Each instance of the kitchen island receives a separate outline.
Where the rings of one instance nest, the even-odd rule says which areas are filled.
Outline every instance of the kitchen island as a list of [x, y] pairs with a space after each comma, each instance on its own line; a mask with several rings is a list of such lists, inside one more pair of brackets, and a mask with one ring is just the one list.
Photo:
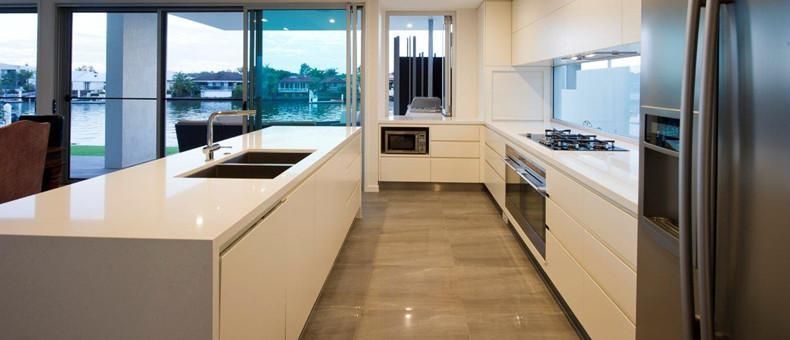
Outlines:
[[[203, 339], [232, 338], [297, 338], [361, 203], [361, 134], [359, 128], [335, 127], [272, 127], [223, 141], [214, 161], [206, 161], [202, 150], [196, 149], [61, 188], [0, 205], [0, 330], [11, 338], [175, 338]], [[193, 174], [249, 151], [302, 152], [310, 154], [272, 179], [188, 178]]]

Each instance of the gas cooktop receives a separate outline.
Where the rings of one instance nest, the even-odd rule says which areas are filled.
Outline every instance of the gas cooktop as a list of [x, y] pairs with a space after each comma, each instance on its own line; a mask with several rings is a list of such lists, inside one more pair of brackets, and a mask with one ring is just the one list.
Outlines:
[[596, 135], [590, 135], [574, 133], [568, 129], [558, 130], [560, 129], [547, 129], [544, 134], [537, 134], [527, 133], [525, 136], [553, 150], [576, 151], [629, 151], [616, 145], [614, 140], [606, 140], [598, 139]]

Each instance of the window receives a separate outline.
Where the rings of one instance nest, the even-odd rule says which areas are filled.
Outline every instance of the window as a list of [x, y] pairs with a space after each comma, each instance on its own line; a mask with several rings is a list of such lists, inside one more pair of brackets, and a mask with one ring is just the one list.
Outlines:
[[238, 110], [242, 108], [243, 94], [242, 70], [244, 57], [243, 22], [243, 12], [171, 12], [166, 15], [166, 52], [165, 139], [165, 155], [179, 152], [178, 137], [176, 131], [176, 125], [179, 121], [206, 120], [211, 113], [218, 111]]
[[0, 126], [7, 125], [16, 120], [22, 115], [30, 115], [35, 114], [36, 82], [37, 22], [37, 14], [32, 12], [14, 11], [16, 12], [0, 12]]
[[444, 112], [451, 112], [452, 57], [452, 17], [448, 15], [407, 15], [393, 14], [388, 16], [388, 82], [387, 87], [389, 110], [393, 115], [402, 115], [406, 114], [414, 98], [423, 97], [434, 98]]
[[553, 100], [554, 118], [580, 126], [630, 138], [638, 138], [639, 134], [640, 63], [639, 55], [621, 58], [571, 63], [553, 67], [554, 93]]

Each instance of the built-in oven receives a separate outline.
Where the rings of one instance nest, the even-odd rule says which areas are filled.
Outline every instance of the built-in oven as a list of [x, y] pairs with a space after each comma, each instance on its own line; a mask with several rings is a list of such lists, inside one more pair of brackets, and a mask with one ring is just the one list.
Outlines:
[[429, 129], [426, 127], [381, 127], [381, 152], [385, 154], [428, 154], [428, 137]]
[[507, 145], [505, 162], [507, 166], [506, 173], [506, 208], [514, 220], [516, 226], [522, 230], [537, 251], [545, 258], [546, 230], [546, 200], [548, 196], [546, 189], [545, 170], [536, 163], [511, 147]]

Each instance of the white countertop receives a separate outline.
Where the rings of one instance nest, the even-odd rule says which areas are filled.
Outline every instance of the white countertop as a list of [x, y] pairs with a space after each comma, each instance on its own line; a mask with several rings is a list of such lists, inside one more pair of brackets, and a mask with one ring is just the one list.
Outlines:
[[525, 137], [524, 133], [542, 133], [545, 129], [554, 127], [565, 128], [551, 124], [512, 122], [490, 122], [485, 124], [507, 138], [510, 143], [539, 158], [539, 160], [565, 173], [635, 216], [638, 212], [639, 162], [638, 149], [635, 145], [618, 140], [617, 145], [629, 151], [560, 151], [552, 150], [540, 144]]
[[419, 117], [397, 116], [388, 116], [378, 121], [380, 125], [394, 125], [398, 124], [405, 125], [437, 125], [441, 124], [452, 125], [480, 125], [485, 123], [481, 120], [476, 118], [450, 117], [446, 117], [438, 114], [434, 117]]
[[[352, 136], [360, 133], [359, 128], [335, 127], [292, 127], [276, 126], [222, 141], [221, 146], [231, 146], [215, 152], [215, 160], [207, 163], [201, 149], [195, 149], [53, 190], [0, 205], [0, 236], [6, 235], [199, 240], [210, 240], [220, 244], [231, 240], [247, 226], [261, 216], [293, 188], [322, 164]], [[240, 152], [250, 150], [315, 151], [309, 156], [274, 179], [210, 179], [177, 177], [196, 168], [204, 168]]]

